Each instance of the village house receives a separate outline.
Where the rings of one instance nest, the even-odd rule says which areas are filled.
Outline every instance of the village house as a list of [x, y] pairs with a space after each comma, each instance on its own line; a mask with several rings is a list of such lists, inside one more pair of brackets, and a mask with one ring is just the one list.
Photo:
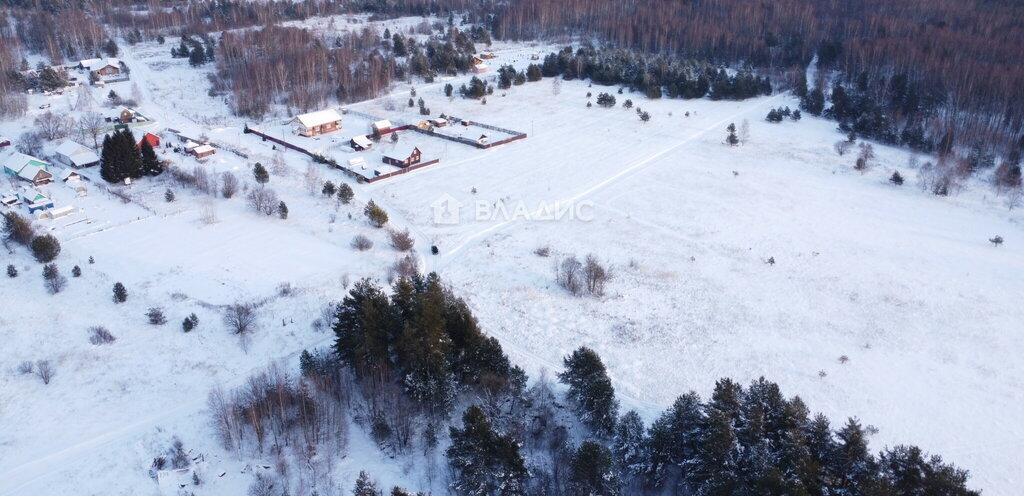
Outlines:
[[49, 171], [49, 163], [31, 156], [16, 151], [12, 151], [3, 156], [2, 161], [5, 173], [13, 177], [17, 177], [36, 186], [48, 184], [53, 180], [53, 176]]
[[123, 124], [127, 124], [133, 122], [136, 118], [136, 111], [129, 108], [125, 108], [121, 110], [118, 118], [119, 122]]
[[444, 118], [439, 118], [435, 119], [431, 119], [429, 122], [435, 127], [444, 127], [448, 125], [448, 120]]
[[354, 150], [359, 151], [363, 151], [371, 149], [373, 145], [373, 143], [367, 136], [363, 135], [353, 137], [350, 141], [350, 145]]
[[151, 133], [146, 133], [139, 142], [138, 145], [141, 150], [144, 142], [148, 142], [151, 147], [155, 149], [159, 147], [161, 142], [159, 137]]
[[383, 154], [383, 162], [390, 165], [403, 168], [420, 162], [422, 157], [421, 151], [416, 147], [396, 147], [393, 151]]
[[63, 143], [56, 149], [55, 156], [56, 160], [63, 165], [78, 168], [91, 167], [99, 164], [101, 158], [91, 149], [73, 141], [68, 140]]
[[333, 108], [299, 115], [292, 119], [291, 124], [294, 133], [301, 136], [312, 137], [340, 130], [341, 128], [341, 116]]
[[102, 77], [110, 77], [122, 75], [123, 65], [119, 59], [113, 58], [103, 59], [99, 58], [87, 59], [80, 61], [76, 68], [80, 70], [84, 70], [90, 73], [94, 73]]

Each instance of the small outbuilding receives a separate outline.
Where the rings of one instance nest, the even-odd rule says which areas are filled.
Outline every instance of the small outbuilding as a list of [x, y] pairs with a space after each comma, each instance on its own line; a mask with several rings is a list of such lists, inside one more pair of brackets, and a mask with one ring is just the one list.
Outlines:
[[8, 207], [12, 207], [21, 204], [21, 201], [18, 195], [16, 193], [11, 195], [0, 198], [0, 204]]
[[387, 164], [402, 168], [421, 162], [422, 154], [418, 147], [396, 147], [394, 150], [383, 155], [383, 162]]
[[52, 200], [41, 193], [37, 192], [29, 194], [25, 198], [25, 204], [30, 214], [39, 211], [43, 211], [54, 208], [54, 203]]
[[0, 136], [0, 149], [2, 149], [11, 146], [12, 142], [9, 138], [2, 136]]
[[488, 143], [489, 139], [489, 138], [486, 134], [482, 134], [477, 140], [477, 143], [483, 145]]
[[216, 153], [216, 149], [210, 145], [206, 144], [201, 144], [191, 149], [191, 153], [198, 159], [204, 158], [212, 155]]
[[361, 157], [350, 159], [348, 161], [349, 166], [353, 169], [357, 167], [362, 169], [366, 169], [367, 164], [365, 158]]
[[363, 151], [371, 149], [373, 145], [373, 142], [367, 136], [363, 135], [353, 137], [350, 141], [350, 145], [354, 150], [359, 151]]
[[376, 133], [382, 134], [390, 131], [392, 127], [392, 123], [387, 120], [379, 120], [371, 124], [371, 130]]
[[132, 109], [128, 108], [123, 108], [120, 113], [118, 119], [121, 124], [127, 124], [135, 121], [136, 117], [136, 111]]
[[444, 127], [448, 125], [448, 120], [444, 118], [439, 118], [435, 119], [431, 119], [429, 122], [435, 127]]
[[73, 206], [65, 206], [58, 208], [52, 208], [45, 212], [44, 216], [52, 219], [56, 219], [68, 216], [73, 214], [75, 210]]

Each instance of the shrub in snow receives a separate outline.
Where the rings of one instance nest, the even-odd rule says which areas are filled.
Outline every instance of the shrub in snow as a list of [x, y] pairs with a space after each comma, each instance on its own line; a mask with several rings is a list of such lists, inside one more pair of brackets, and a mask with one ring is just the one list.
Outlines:
[[22, 361], [17, 368], [17, 372], [22, 375], [26, 375], [34, 373], [34, 366], [33, 362], [29, 361]]
[[994, 237], [989, 239], [989, 240], [993, 245], [997, 247], [1003, 244], [1004, 240], [1001, 236], [997, 235]]
[[146, 314], [148, 321], [151, 325], [164, 325], [167, 321], [167, 320], [162, 309], [157, 307], [152, 307], [148, 309]]
[[49, 360], [38, 360], [35, 365], [35, 374], [42, 380], [44, 384], [48, 385], [56, 374], [56, 369]]
[[352, 247], [360, 251], [367, 251], [373, 247], [373, 243], [370, 239], [363, 235], [356, 235], [353, 239], [351, 243]]
[[18, 272], [16, 268], [13, 264], [8, 264], [6, 272], [9, 278], [14, 278], [18, 276]]
[[81, 268], [77, 265], [75, 265], [72, 270], [72, 274], [74, 278], [80, 277], [82, 273]]
[[414, 245], [415, 241], [410, 234], [408, 229], [401, 231], [394, 229], [390, 229], [388, 232], [391, 245], [396, 249], [403, 252], [411, 250]]
[[194, 312], [187, 317], [183, 320], [182, 327], [184, 332], [189, 332], [196, 328], [199, 322], [199, 319]]
[[94, 326], [89, 328], [89, 342], [94, 345], [100, 345], [113, 343], [116, 339], [109, 331], [108, 329], [102, 326]]

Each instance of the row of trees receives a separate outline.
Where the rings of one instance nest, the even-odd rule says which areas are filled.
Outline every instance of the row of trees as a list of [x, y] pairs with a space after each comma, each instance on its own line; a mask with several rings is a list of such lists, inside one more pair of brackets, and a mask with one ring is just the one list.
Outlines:
[[772, 86], [767, 76], [758, 76], [749, 71], [743, 71], [730, 75], [723, 69], [714, 67], [710, 64], [677, 57], [651, 56], [631, 51], [598, 49], [586, 43], [575, 51], [569, 46], [556, 53], [548, 54], [540, 65], [540, 73], [545, 77], [561, 76], [565, 79], [590, 79], [596, 84], [625, 86], [643, 93], [650, 98], [670, 97], [675, 98], [702, 98], [739, 100], [772, 93]]

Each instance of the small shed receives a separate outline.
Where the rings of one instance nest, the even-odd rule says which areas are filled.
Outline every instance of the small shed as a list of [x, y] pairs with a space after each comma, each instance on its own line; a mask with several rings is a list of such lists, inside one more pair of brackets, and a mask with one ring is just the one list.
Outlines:
[[486, 134], [482, 134], [477, 140], [478, 144], [479, 144], [483, 145], [488, 143], [489, 138]]
[[54, 208], [54, 203], [52, 200], [41, 193], [35, 192], [25, 197], [25, 204], [28, 209], [29, 213], [33, 213], [37, 211], [43, 211]]
[[387, 120], [379, 120], [371, 124], [371, 130], [374, 132], [383, 134], [391, 130], [392, 126], [391, 122]]
[[479, 64], [474, 64], [472, 68], [472, 72], [479, 74], [488, 72], [489, 68], [486, 63], [477, 63]]
[[357, 151], [362, 151], [372, 149], [373, 143], [367, 136], [363, 135], [359, 135], [354, 137], [350, 140], [350, 144], [353, 149]]
[[203, 144], [195, 147], [191, 149], [191, 153], [197, 158], [199, 159], [207, 157], [216, 153], [215, 148], [207, 144]]
[[63, 183], [77, 183], [82, 181], [82, 177], [79, 173], [72, 170], [66, 170], [59, 175]]
[[367, 164], [365, 158], [361, 157], [356, 157], [358, 158], [348, 159], [348, 163], [351, 168], [354, 168], [358, 167], [362, 169], [366, 169]]
[[9, 138], [2, 136], [0, 136], [0, 149], [7, 148], [5, 147], [11, 146], [12, 142]]
[[444, 118], [439, 118], [435, 119], [431, 119], [429, 122], [435, 127], [444, 127], [448, 125], [448, 120]]
[[148, 142], [151, 147], [155, 149], [155, 148], [159, 147], [161, 142], [159, 137], [151, 133], [147, 132], [142, 138], [137, 145], [141, 148], [144, 143]]
[[383, 162], [390, 165], [403, 168], [420, 162], [422, 158], [422, 154], [418, 147], [396, 147], [394, 150], [383, 155]]
[[11, 195], [0, 198], [0, 204], [8, 207], [12, 207], [21, 204], [21, 201], [18, 195], [16, 193]]
[[52, 219], [56, 219], [68, 216], [73, 214], [75, 210], [73, 206], [66, 206], [58, 208], [52, 208], [43, 215]]

